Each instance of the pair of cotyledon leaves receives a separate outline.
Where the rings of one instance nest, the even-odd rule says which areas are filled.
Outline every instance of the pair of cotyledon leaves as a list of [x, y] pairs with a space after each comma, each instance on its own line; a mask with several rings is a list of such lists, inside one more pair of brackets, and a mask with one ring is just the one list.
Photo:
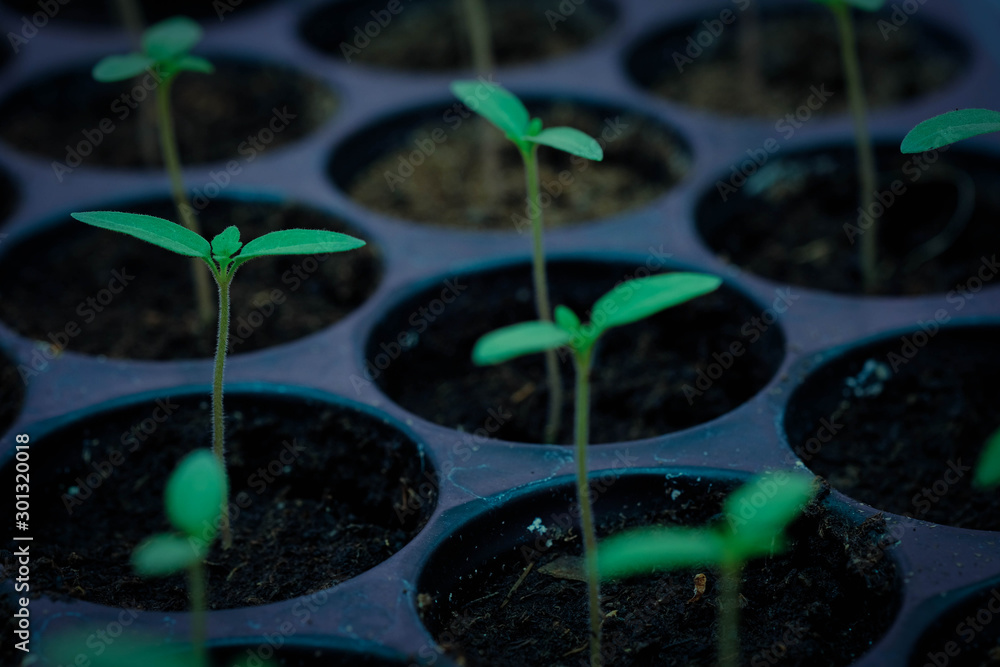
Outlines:
[[193, 71], [211, 74], [214, 70], [213, 64], [203, 58], [189, 54], [190, 49], [202, 38], [202, 28], [190, 18], [178, 16], [160, 22], [150, 27], [143, 33], [141, 43], [143, 51], [120, 55], [107, 56], [97, 63], [92, 72], [95, 79], [101, 82], [112, 82], [128, 79], [141, 74], [151, 68], [157, 68], [161, 75], [166, 78], [181, 71]]

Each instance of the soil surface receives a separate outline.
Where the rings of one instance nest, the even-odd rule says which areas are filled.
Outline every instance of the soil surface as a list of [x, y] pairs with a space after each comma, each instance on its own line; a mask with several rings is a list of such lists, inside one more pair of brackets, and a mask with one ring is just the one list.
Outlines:
[[[212, 356], [215, 350], [215, 324], [203, 331], [198, 330], [190, 267], [194, 261], [129, 237], [102, 230], [69, 219], [59, 232], [59, 244], [51, 244], [52, 232], [46, 232], [13, 248], [0, 265], [0, 318], [20, 333], [76, 352], [122, 358], [171, 359]], [[362, 303], [376, 288], [381, 272], [378, 250], [367, 244], [361, 249], [336, 254], [266, 258], [252, 261], [240, 269], [231, 287], [230, 353], [246, 352], [294, 340], [334, 324]], [[222, 199], [211, 200], [198, 217], [209, 239], [229, 225], [237, 225], [244, 243], [269, 231], [292, 228], [326, 229], [361, 236], [323, 212], [286, 202]], [[128, 204], [128, 210], [176, 220], [176, 212], [169, 200]], [[214, 308], [218, 298], [212, 281]], [[193, 197], [192, 205], [198, 208], [200, 200]]]
[[1000, 177], [1000, 162], [956, 149], [904, 156], [893, 146], [881, 148], [876, 155], [879, 172], [878, 200], [860, 216], [854, 152], [849, 147], [771, 159], [760, 168], [748, 157], [734, 168], [745, 171], [721, 175], [714, 189], [703, 196], [697, 211], [697, 224], [703, 238], [720, 257], [753, 273], [779, 282], [842, 293], [861, 293], [860, 246], [864, 234], [874, 228], [878, 241], [878, 294], [906, 295], [942, 292], [964, 288], [986, 265], [986, 274], [996, 276], [994, 255], [1000, 248], [1000, 193], [994, 185]]
[[[846, 113], [848, 104], [836, 22], [829, 11], [809, 8], [759, 13], [756, 3], [747, 3], [746, 12], [732, 6], [725, 26], [718, 13], [700, 20], [668, 29], [641, 43], [629, 58], [629, 71], [635, 79], [656, 94], [683, 104], [724, 114], [758, 116], [780, 121], [789, 113], [800, 113], [799, 122], [807, 116]], [[889, 9], [879, 14], [854, 13], [866, 97], [871, 108], [890, 107], [946, 86], [958, 78], [969, 57], [958, 41], [912, 17], [896, 29]], [[808, 105], [815, 89], [824, 92]]]
[[[482, 520], [495, 526], [501, 515], [516, 528], [504, 530], [502, 544], [485, 547], [493, 559], [475, 551], [470, 559], [454, 552], [463, 548], [453, 541], [443, 553], [459, 565], [435, 562], [421, 583], [423, 618], [440, 645], [466, 665], [589, 665], [586, 589], [579, 563], [582, 553], [578, 529], [568, 513], [548, 512], [553, 507], [569, 508], [574, 502], [548, 504], [536, 498], [534, 504]], [[880, 545], [886, 524], [878, 516], [858, 526], [815, 502], [788, 530], [790, 548], [783, 555], [752, 561], [741, 572], [740, 590], [746, 602], [740, 613], [742, 665], [780, 664], [845, 665], [853, 663], [890, 625], [898, 602], [895, 566]], [[602, 584], [603, 637], [602, 652], [607, 665], [717, 665], [716, 648], [719, 575], [713, 567], [703, 566]], [[598, 538], [640, 525], [701, 525], [721, 519], [720, 506], [728, 488], [661, 477], [643, 486], [659, 485], [636, 502], [598, 498]], [[481, 524], [464, 538], [464, 549], [496, 532]], [[693, 602], [695, 574], [707, 574], [705, 594]], [[534, 516], [547, 531], [535, 538], [525, 530]]]
[[[152, 23], [177, 15], [188, 16], [199, 20], [208, 19], [215, 21], [241, 14], [244, 10], [270, 3], [271, 0], [178, 0], [169, 3], [157, 2], [151, 0], [139, 0], [139, 4], [146, 23]], [[74, 0], [60, 3], [57, 11], [50, 20], [57, 24], [66, 21], [119, 25], [123, 22], [120, 13], [115, 10], [119, 3], [106, 0]], [[15, 12], [29, 17], [40, 10], [39, 0], [3, 0], [2, 4]]]
[[[471, 348], [482, 335], [502, 326], [536, 319], [529, 265], [510, 268], [451, 278], [429, 288], [396, 307], [375, 330], [368, 343], [366, 379], [375, 379], [381, 389], [404, 408], [440, 425], [510, 441], [542, 442], [548, 399], [543, 354], [531, 355], [495, 366], [477, 367], [471, 361]], [[760, 308], [726, 287], [645, 320], [608, 332], [598, 345], [592, 374], [591, 443], [605, 443], [652, 437], [694, 426], [722, 415], [751, 398], [773, 377], [784, 355], [784, 339], [778, 327], [762, 324]], [[642, 261], [632, 264], [549, 262], [548, 272], [553, 304], [568, 305], [586, 322], [589, 307], [622, 279], [641, 276], [646, 269]], [[568, 357], [561, 364], [565, 402], [559, 443], [572, 443], [573, 363]], [[730, 351], [738, 342], [741, 352], [734, 356]]]
[[[467, 22], [460, 3], [449, 0], [409, 0], [399, 3], [400, 10], [394, 15], [387, 11], [388, 4], [382, 0], [362, 0], [350, 2], [330, 3], [307, 16], [301, 23], [302, 37], [316, 49], [337, 57], [345, 62], [407, 70], [432, 71], [471, 69], [473, 65]], [[485, 2], [491, 34], [493, 59], [498, 66], [520, 65], [549, 59], [580, 49], [599, 37], [614, 23], [617, 11], [610, 3], [595, 0], [569, 5], [573, 11], [562, 13], [559, 3], [548, 0], [490, 0]]]
[[[99, 83], [93, 80], [88, 67], [50, 75], [17, 89], [0, 105], [0, 137], [16, 149], [57, 162], [53, 169], [53, 182], [63, 182], [79, 166], [143, 167], [162, 170], [156, 122], [155, 82], [151, 75], [117, 83]], [[305, 136], [332, 116], [337, 104], [333, 95], [322, 83], [282, 65], [209, 57], [217, 68], [212, 75], [187, 72], [177, 76], [170, 96], [182, 165], [234, 159], [239, 169], [266, 152]]]
[[[972, 488], [972, 472], [987, 437], [1000, 426], [996, 405], [1000, 396], [996, 383], [1000, 361], [995, 349], [997, 328], [942, 330], [933, 337], [921, 330], [850, 353], [815, 372], [793, 398], [784, 419], [789, 442], [810, 469], [828, 479], [835, 489], [879, 509], [961, 528], [1000, 530], [1000, 495]], [[928, 316], [927, 330], [938, 325]]]
[[[354, 411], [313, 401], [229, 394], [227, 398], [227, 450], [234, 545], [227, 551], [217, 541], [206, 560], [210, 609], [253, 606], [297, 597], [326, 589], [380, 563], [405, 545], [425, 523], [437, 496], [433, 477], [412, 442], [380, 421]], [[33, 443], [32, 494], [32, 593], [83, 599], [112, 606], [151, 610], [182, 611], [189, 607], [184, 576], [148, 581], [135, 575], [128, 559], [138, 543], [155, 532], [170, 530], [163, 510], [163, 488], [168, 474], [184, 454], [199, 446], [210, 447], [210, 398], [165, 399], [86, 420]], [[410, 502], [419, 489], [421, 503], [409, 502], [412, 511], [401, 509], [404, 499]], [[3, 472], [5, 485], [14, 482], [10, 467]]]
[[[928, 664], [942, 664], [945, 660], [950, 664], [968, 665], [972, 667], [995, 667], [1000, 664], [1000, 628], [990, 621], [995, 616], [996, 600], [1000, 598], [1000, 587], [994, 585], [972, 595], [965, 601], [946, 611], [921, 633], [921, 637], [914, 650], [909, 664], [913, 667], [924, 667]], [[976, 618], [986, 620], [985, 624]]]
[[[523, 162], [517, 149], [495, 128], [478, 117], [462, 118], [470, 112], [456, 102], [456, 107], [394, 121], [365, 133], [342, 147], [330, 166], [333, 178], [353, 199], [373, 210], [402, 219], [473, 230], [516, 231], [530, 239], [530, 225]], [[690, 163], [689, 151], [669, 130], [649, 119], [617, 109], [582, 106], [563, 103], [541, 109], [528, 105], [547, 127], [570, 126], [596, 137], [605, 149], [604, 161], [593, 162], [542, 146], [539, 151], [542, 209], [546, 228], [609, 217], [641, 207], [664, 194], [687, 173]], [[491, 145], [498, 151], [492, 161], [483, 154]]]
[[22, 380], [15, 363], [0, 353], [0, 433], [4, 432], [16, 419], [23, 405], [25, 384]]

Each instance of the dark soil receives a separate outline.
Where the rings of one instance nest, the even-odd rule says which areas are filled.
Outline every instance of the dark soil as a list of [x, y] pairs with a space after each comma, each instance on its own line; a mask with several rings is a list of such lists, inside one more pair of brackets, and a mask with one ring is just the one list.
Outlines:
[[[250, 8], [267, 4], [271, 0], [176, 0], [170, 3], [156, 2], [152, 0], [140, 0], [139, 4], [146, 23], [153, 23], [175, 15], [189, 16], [196, 19], [210, 19], [217, 22], [220, 18], [224, 19], [237, 15]], [[116, 11], [117, 3], [109, 0], [74, 0], [59, 3], [59, 11], [52, 16], [51, 20], [55, 25], [67, 21], [119, 25], [123, 22], [120, 13]], [[17, 13], [29, 17], [41, 10], [38, 0], [3, 0], [2, 4]]]
[[[372, 210], [402, 219], [473, 230], [491, 229], [517, 232], [531, 237], [523, 162], [516, 148], [495, 128], [478, 118], [463, 120], [462, 115], [472, 113], [456, 102], [456, 106], [397, 118], [363, 133], [344, 145], [331, 162], [330, 171], [334, 181], [354, 199]], [[539, 151], [543, 221], [547, 228], [608, 217], [644, 206], [668, 191], [689, 171], [690, 153], [674, 134], [650, 119], [616, 109], [563, 103], [532, 111], [544, 120], [545, 126], [572, 126], [597, 138], [605, 149], [604, 161], [596, 163], [545, 147]], [[483, 155], [489, 144], [500, 150], [493, 163]]]
[[876, 153], [880, 177], [879, 196], [888, 206], [877, 202], [860, 217], [854, 151], [845, 147], [767, 161], [759, 170], [749, 157], [733, 167], [754, 175], [748, 180], [729, 174], [721, 175], [712, 192], [705, 194], [697, 210], [698, 227], [706, 241], [721, 257], [753, 273], [779, 282], [842, 293], [861, 293], [860, 238], [873, 224], [879, 239], [878, 294], [903, 295], [943, 292], [962, 288], [1000, 248], [1000, 192], [994, 186], [1000, 176], [1000, 163], [983, 156], [946, 150], [916, 155], [901, 155], [896, 146], [885, 146]]
[[[366, 379], [375, 378], [380, 388], [401, 406], [437, 424], [508, 441], [542, 442], [548, 399], [543, 354], [531, 355], [496, 366], [478, 367], [471, 363], [471, 348], [481, 336], [501, 326], [536, 319], [529, 265], [456, 277], [432, 286], [398, 305], [374, 331], [367, 347]], [[663, 312], [647, 320], [609, 331], [599, 343], [592, 374], [591, 443], [606, 443], [652, 437], [694, 426], [722, 415], [750, 399], [773, 377], [784, 355], [784, 337], [776, 326], [757, 328], [761, 308], [725, 286], [718, 291]], [[567, 304], [586, 322], [589, 307], [619, 281], [644, 274], [642, 259], [637, 263], [549, 262], [548, 271], [553, 304]], [[559, 443], [572, 443], [573, 363], [567, 358], [562, 361], [565, 404]], [[743, 351], [734, 357], [729, 351], [737, 342]]]
[[16, 419], [23, 405], [25, 384], [22, 380], [14, 363], [4, 355], [0, 354], [0, 433], [4, 432]]
[[[567, 577], [563, 558], [581, 558], [581, 542], [572, 513], [572, 495], [558, 500], [539, 499], [490, 514], [463, 532], [462, 547], [454, 537], [438, 553], [421, 583], [423, 619], [444, 649], [467, 665], [589, 665], [586, 584]], [[815, 502], [788, 530], [790, 547], [784, 555], [749, 562], [742, 572], [740, 590], [747, 603], [740, 613], [742, 664], [817, 665], [852, 664], [889, 627], [896, 609], [898, 583], [894, 565], [880, 546], [886, 524], [878, 517], [859, 525]], [[602, 651], [606, 665], [715, 665], [718, 574], [713, 567], [704, 566], [602, 584], [603, 635]], [[641, 489], [628, 488], [629, 500], [598, 498], [598, 538], [640, 525], [700, 525], [716, 520], [728, 485], [658, 476], [640, 483]], [[708, 580], [704, 597], [692, 603], [695, 574], [706, 573]], [[526, 530], [537, 516], [547, 532], [537, 538]]]
[[[156, 123], [155, 81], [151, 78], [113, 83], [94, 82], [88, 67], [40, 78], [14, 91], [0, 106], [0, 137], [16, 149], [57, 162], [62, 166], [53, 168], [53, 179], [60, 182], [79, 166], [140, 167], [162, 169]], [[217, 70], [212, 74], [183, 73], [177, 77], [171, 96], [182, 163], [186, 165], [233, 159], [238, 170], [261, 155], [307, 135], [332, 116], [337, 103], [325, 85], [288, 67], [251, 61], [212, 58]]]
[[[804, 108], [801, 115], [846, 113], [848, 104], [836, 24], [831, 12], [821, 8], [765, 11], [756, 20], [757, 3], [736, 3], [726, 18], [715, 12], [696, 21], [665, 29], [640, 43], [629, 58], [629, 71], [638, 83], [658, 95], [683, 104], [724, 114], [758, 116], [778, 121], [808, 103], [813, 86], [833, 94], [819, 109]], [[969, 55], [957, 40], [913, 16], [896, 31], [889, 9], [879, 14], [855, 13], [855, 26], [859, 33], [859, 53], [868, 104], [873, 108], [893, 106], [949, 85], [964, 68]], [[719, 35], [715, 39], [704, 23], [706, 19]], [[740, 12], [737, 5], [747, 5], [747, 10]], [[720, 22], [720, 17], [730, 21], [728, 26]]]
[[[1000, 357], [996, 353], [996, 327], [977, 329], [944, 329], [932, 337], [920, 330], [851, 352], [816, 371], [793, 397], [784, 420], [790, 445], [813, 471], [827, 478], [835, 489], [879, 509], [961, 528], [1000, 530], [1000, 495], [971, 487], [972, 472], [987, 437], [1000, 426], [996, 405], [1000, 397], [996, 381], [1000, 368]], [[954, 311], [943, 302], [941, 312], [950, 316]], [[925, 328], [937, 326], [930, 312]]]
[[[51, 230], [10, 249], [0, 267], [0, 318], [20, 333], [80, 353], [142, 359], [170, 359], [211, 356], [215, 350], [215, 325], [199, 333], [188, 259], [146, 243], [70, 220], [58, 230], [59, 243], [53, 245]], [[247, 352], [294, 340], [334, 324], [362, 303], [375, 290], [382, 272], [377, 249], [370, 246], [339, 254], [258, 259], [240, 268], [231, 288], [230, 352]], [[359, 235], [322, 211], [280, 201], [220, 199], [211, 200], [199, 216], [208, 239], [230, 225], [237, 225], [244, 243], [267, 232], [287, 228], [329, 229]], [[128, 210], [176, 220], [176, 211], [168, 200], [129, 204]], [[117, 273], [128, 280], [123, 290], [119, 278], [111, 288], [121, 290], [116, 296], [108, 290]]]
[[[357, 0], [347, 2], [329, 3], [304, 18], [300, 28], [303, 38], [315, 48], [346, 62], [414, 71], [472, 69], [471, 47], [467, 36], [469, 32], [464, 14], [457, 9], [461, 4], [450, 0], [400, 0], [398, 12], [394, 15], [387, 10], [390, 3], [385, 0]], [[570, 5], [574, 11], [564, 15], [557, 0], [490, 0], [485, 3], [490, 25], [494, 61], [499, 66], [526, 64], [560, 56], [582, 48], [602, 35], [615, 21], [617, 12], [613, 5], [602, 0]]]
[[959, 664], [971, 667], [995, 667], [1000, 664], [1000, 627], [991, 622], [996, 616], [994, 610], [1000, 597], [1000, 587], [994, 584], [973, 594], [938, 617], [922, 633], [909, 662], [910, 667], [924, 667], [929, 664]]
[[[225, 552], [217, 542], [207, 559], [210, 608], [217, 609], [252, 606], [293, 598], [329, 588], [380, 563], [404, 546], [424, 524], [434, 505], [437, 485], [414, 444], [382, 421], [348, 409], [309, 400], [231, 394], [227, 396], [227, 459], [235, 545]], [[169, 529], [162, 506], [165, 479], [183, 455], [195, 447], [210, 447], [210, 399], [198, 396], [148, 403], [77, 423], [32, 444], [32, 594], [79, 598], [116, 607], [176, 611], [189, 608], [184, 577], [147, 581], [135, 575], [128, 559], [138, 543], [153, 533]], [[11, 468], [3, 471], [6, 485], [14, 481]], [[404, 499], [415, 510], [401, 510]]]
[[[404, 667], [410, 664], [365, 654], [349, 653], [332, 649], [320, 648], [286, 647], [276, 650], [267, 664], [276, 667]], [[219, 649], [212, 652], [213, 658], [218, 665], [241, 665], [254, 664], [253, 656], [267, 658], [270, 654], [267, 649], [270, 645], [263, 641], [260, 645], [228, 649]]]

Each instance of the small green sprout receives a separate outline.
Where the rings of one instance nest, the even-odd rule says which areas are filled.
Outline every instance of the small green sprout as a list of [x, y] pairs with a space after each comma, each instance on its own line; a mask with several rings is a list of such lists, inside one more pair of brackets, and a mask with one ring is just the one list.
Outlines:
[[[346, 251], [362, 247], [365, 242], [344, 234], [325, 230], [287, 229], [268, 233], [243, 245], [238, 228], [232, 225], [213, 238], [211, 243], [200, 235], [176, 223], [152, 216], [121, 212], [104, 211], [71, 214], [77, 220], [100, 228], [124, 233], [181, 255], [202, 260], [207, 266], [218, 287], [219, 307], [216, 350], [213, 379], [212, 413], [213, 452], [225, 471], [223, 380], [229, 331], [230, 309], [230, 284], [238, 268], [248, 261], [264, 256], [321, 254]], [[232, 542], [229, 520], [228, 501], [222, 503], [222, 524], [223, 546], [228, 549]]]
[[[836, 19], [840, 40], [842, 61], [848, 90], [848, 99], [854, 123], [859, 183], [859, 206], [862, 211], [870, 211], [877, 189], [877, 177], [874, 148], [867, 122], [867, 107], [858, 52], [856, 35], [851, 16], [851, 7], [870, 12], [879, 11], [884, 5], [886, 0], [813, 0], [829, 7]], [[872, 293], [877, 285], [878, 275], [877, 268], [878, 240], [877, 227], [873, 224], [862, 236], [860, 246], [860, 262], [863, 288], [866, 293]]]
[[901, 144], [901, 152], [908, 154], [937, 149], [972, 137], [1000, 131], [1000, 112], [987, 109], [963, 109], [945, 113], [921, 122], [908, 133]]
[[1000, 428], [988, 438], [980, 457], [974, 475], [973, 484], [980, 488], [987, 488], [1000, 485]]
[[167, 515], [176, 532], [158, 534], [148, 538], [134, 550], [132, 560], [133, 566], [140, 575], [147, 577], [167, 576], [187, 570], [192, 611], [191, 629], [193, 650], [197, 665], [207, 665], [206, 645], [206, 599], [204, 561], [215, 538], [222, 507], [229, 499], [226, 473], [214, 455], [207, 450], [196, 450], [183, 458], [168, 480], [165, 491], [165, 505]]
[[[720, 570], [719, 603], [719, 664], [723, 667], [734, 667], [739, 664], [738, 618], [740, 605], [739, 590], [740, 573], [744, 563], [755, 558], [772, 555], [786, 547], [784, 530], [798, 515], [815, 494], [813, 480], [803, 475], [779, 473], [752, 479], [728, 497], [723, 508], [727, 521], [711, 528], [682, 528], [648, 527], [628, 531], [605, 540], [600, 544], [597, 559], [601, 579], [622, 578], [656, 571], [715, 564]], [[756, 501], [765, 487], [774, 491], [763, 504]]]
[[584, 558], [587, 581], [591, 639], [590, 650], [592, 667], [601, 666], [600, 648], [602, 619], [596, 551], [597, 545], [588, 480], [587, 448], [589, 437], [590, 374], [595, 346], [601, 335], [610, 329], [638, 321], [665, 309], [711, 292], [720, 286], [721, 278], [702, 274], [677, 272], [624, 282], [597, 300], [591, 311], [590, 322], [584, 325], [573, 311], [562, 305], [555, 308], [555, 322], [537, 321], [521, 323], [496, 330], [478, 340], [472, 351], [473, 361], [479, 365], [496, 364], [527, 354], [568, 347], [573, 355], [576, 374], [575, 433], [576, 483], [584, 543]]
[[[190, 71], [208, 74], [214, 71], [213, 64], [202, 58], [189, 52], [202, 38], [202, 29], [194, 20], [182, 16], [177, 16], [157, 23], [146, 30], [141, 37], [142, 51], [105, 57], [94, 66], [92, 75], [98, 82], [115, 82], [129, 79], [151, 69], [159, 79], [156, 93], [160, 147], [170, 180], [173, 199], [179, 216], [185, 227], [200, 235], [201, 230], [184, 188], [179, 152], [170, 105], [170, 91], [177, 75], [185, 71]], [[204, 328], [211, 322], [213, 314], [209, 276], [200, 264], [194, 262], [192, 269], [199, 323]]]
[[[538, 147], [544, 145], [587, 159], [598, 161], [603, 160], [603, 150], [597, 141], [579, 130], [567, 127], [544, 128], [540, 118], [532, 118], [523, 103], [514, 95], [499, 85], [481, 79], [480, 81], [456, 81], [451, 84], [451, 90], [469, 109], [479, 114], [502, 131], [518, 149], [524, 162], [529, 212], [533, 234], [533, 275], [536, 309], [539, 322], [553, 322], [548, 290], [543, 242], [543, 226], [537, 153]], [[546, 352], [547, 383], [549, 387], [549, 404], [544, 439], [545, 443], [554, 443], [558, 433], [562, 402], [562, 392], [557, 358], [553, 349]]]

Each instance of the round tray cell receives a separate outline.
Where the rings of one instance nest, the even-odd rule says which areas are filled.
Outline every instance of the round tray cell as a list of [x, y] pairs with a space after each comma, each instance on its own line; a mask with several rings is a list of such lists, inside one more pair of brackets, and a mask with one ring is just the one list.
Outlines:
[[721, 173], [696, 206], [697, 227], [704, 240], [721, 258], [759, 276], [783, 283], [842, 293], [861, 293], [860, 250], [864, 234], [876, 233], [878, 249], [876, 294], [907, 295], [950, 291], [966, 284], [991, 257], [987, 249], [999, 247], [1000, 231], [995, 222], [1000, 215], [1000, 199], [994, 186], [1000, 176], [1000, 160], [954, 147], [912, 156], [900, 154], [897, 143], [879, 146], [876, 155], [879, 182], [875, 201], [863, 210], [858, 201], [855, 150], [850, 143], [783, 155], [763, 141], [760, 146], [734, 158], [732, 167]]
[[[446, 0], [349, 0], [323, 5], [303, 18], [300, 29], [303, 37], [314, 48], [348, 63], [415, 71], [469, 70], [473, 67], [472, 49], [464, 6], [470, 3]], [[498, 66], [525, 64], [554, 58], [577, 50], [600, 37], [617, 19], [616, 6], [606, 0], [558, 3], [535, 0], [490, 0], [483, 3], [487, 11], [493, 58]]]
[[954, 592], [945, 598], [949, 602], [962, 597], [924, 628], [907, 664], [911, 667], [962, 665], [972, 667], [989, 667], [1000, 662], [1000, 624], [993, 622], [1000, 613], [1000, 582], [994, 582], [968, 594], [961, 595]]
[[[129, 237], [92, 227], [69, 218], [5, 249], [0, 268], [0, 318], [20, 334], [73, 352], [122, 358], [169, 359], [213, 356], [216, 347], [215, 326], [199, 331], [191, 275], [192, 260]], [[248, 352], [294, 340], [334, 324], [362, 304], [375, 289], [382, 275], [379, 249], [370, 244], [359, 249], [341, 253], [256, 259], [241, 268], [231, 284], [230, 353]], [[239, 227], [243, 243], [271, 231], [291, 228], [324, 229], [365, 237], [322, 211], [290, 202], [222, 197], [211, 199], [205, 194], [215, 190], [195, 188], [190, 198], [208, 239], [232, 224]], [[154, 200], [124, 206], [128, 211], [177, 220], [176, 210], [170, 200]], [[122, 210], [121, 204], [103, 208]]]
[[[404, 408], [434, 423], [509, 441], [542, 443], [549, 394], [543, 354], [529, 355], [497, 366], [473, 366], [470, 352], [480, 336], [503, 326], [536, 319], [530, 265], [518, 265], [453, 276], [427, 287], [394, 306], [373, 331], [368, 342], [362, 384], [374, 380], [385, 393]], [[658, 436], [709, 421], [748, 401], [772, 378], [783, 358], [785, 341], [770, 305], [764, 309], [726, 285], [717, 291], [628, 326], [612, 329], [599, 340], [592, 373], [591, 443], [627, 441]], [[624, 280], [649, 274], [648, 267], [664, 268], [664, 257], [650, 256], [635, 262], [551, 261], [547, 265], [552, 304], [570, 306], [585, 322], [595, 301]], [[559, 443], [572, 443], [574, 367], [567, 355], [561, 362], [565, 400]], [[780, 293], [775, 302], [780, 310], [786, 308], [781, 295], [799, 298], [793, 293]]]
[[[639, 85], [671, 101], [717, 113], [769, 118], [790, 127], [807, 116], [847, 113], [848, 103], [836, 23], [829, 10], [800, 3], [761, 9], [759, 3], [741, 0], [719, 6], [690, 20], [664, 27], [644, 37], [628, 52], [626, 70]], [[858, 38], [866, 97], [871, 108], [894, 106], [949, 85], [966, 69], [970, 56], [957, 38], [915, 16], [893, 17], [890, 6], [878, 14], [855, 12], [854, 20]]]
[[[230, 390], [226, 396], [226, 431], [233, 547], [225, 551], [217, 540], [206, 561], [210, 609], [249, 607], [293, 598], [325, 589], [370, 569], [404, 547], [422, 527], [436, 504], [437, 480], [419, 446], [380, 417], [311, 397], [272, 393], [247, 393]], [[129, 557], [140, 542], [154, 533], [171, 530], [163, 509], [164, 481], [187, 451], [211, 446], [210, 390], [169, 395], [102, 412], [95, 411], [32, 441], [32, 594], [66, 595], [111, 606], [160, 611], [181, 611], [189, 609], [184, 576], [145, 580], [134, 573]], [[2, 473], [5, 486], [14, 483], [13, 467], [9, 460]], [[401, 498], [415, 499], [403, 507]]]
[[[38, 0], [3, 0], [0, 4], [21, 16], [14, 33], [30, 42], [38, 30], [44, 29], [50, 23], [74, 22], [92, 24], [123, 25], [127, 23], [122, 7], [133, 4], [128, 2], [101, 0], [52, 0], [43, 3]], [[140, 0], [138, 4], [140, 13], [139, 19], [148, 25], [176, 15], [184, 15], [198, 20], [209, 19], [216, 22], [241, 14], [246, 10], [266, 4], [272, 0], [181, 0], [169, 3], [155, 2], [151, 0]]]
[[25, 387], [28, 378], [22, 375], [22, 371], [15, 361], [5, 355], [0, 350], [0, 434], [3, 434], [16, 419], [23, 405]]
[[[456, 101], [450, 105], [403, 113], [358, 132], [339, 147], [329, 162], [329, 173], [334, 183], [356, 201], [377, 212], [402, 219], [469, 230], [498, 230], [530, 234], [530, 225], [523, 162], [517, 149], [495, 128]], [[590, 103], [550, 100], [543, 104], [527, 104], [548, 126], [571, 126], [596, 137], [606, 151], [603, 162], [592, 162], [543, 146], [539, 151], [542, 210], [547, 228], [613, 216], [642, 206], [665, 194], [687, 174], [691, 161], [690, 150], [677, 134], [650, 117], [622, 109]]]
[[[52, 161], [54, 182], [62, 182], [77, 169], [92, 166], [163, 169], [158, 142], [155, 93], [157, 82], [151, 73], [123, 83], [99, 83], [93, 80], [88, 67], [49, 74], [16, 89], [0, 104], [0, 138], [17, 149]], [[175, 82], [171, 96], [175, 127], [183, 165], [233, 159], [240, 170], [270, 151], [308, 135], [332, 115], [337, 105], [333, 93], [317, 80], [286, 66], [213, 56], [214, 74], [182, 73]]]
[[1000, 530], [1000, 494], [972, 487], [973, 470], [987, 437], [1000, 426], [996, 378], [1000, 370], [1000, 355], [996, 353], [997, 326], [945, 327], [963, 297], [956, 292], [954, 299], [920, 321], [920, 327], [839, 355], [812, 373], [792, 396], [783, 421], [789, 444], [811, 470], [825, 477], [834, 488], [873, 507], [918, 519], [957, 527], [990, 530]]
[[[581, 549], [573, 486], [566, 484], [520, 495], [469, 521], [445, 539], [431, 557], [417, 584], [423, 620], [436, 640], [462, 665], [583, 664], [588, 654], [587, 593], [580, 566]], [[894, 561], [878, 546], [885, 524], [876, 520], [861, 527], [821, 501], [813, 504], [788, 528], [789, 548], [784, 554], [748, 562], [741, 574], [740, 590], [746, 601], [741, 611], [740, 641], [744, 664], [782, 664], [847, 665], [858, 659], [889, 627], [898, 607], [898, 581]], [[715, 665], [718, 576], [714, 566], [704, 566], [602, 583], [603, 653], [607, 665]], [[664, 473], [593, 476], [598, 539], [639, 525], [696, 526], [718, 520], [722, 500], [736, 485], [729, 479]], [[693, 581], [698, 572], [707, 575], [705, 596], [692, 603]]]

